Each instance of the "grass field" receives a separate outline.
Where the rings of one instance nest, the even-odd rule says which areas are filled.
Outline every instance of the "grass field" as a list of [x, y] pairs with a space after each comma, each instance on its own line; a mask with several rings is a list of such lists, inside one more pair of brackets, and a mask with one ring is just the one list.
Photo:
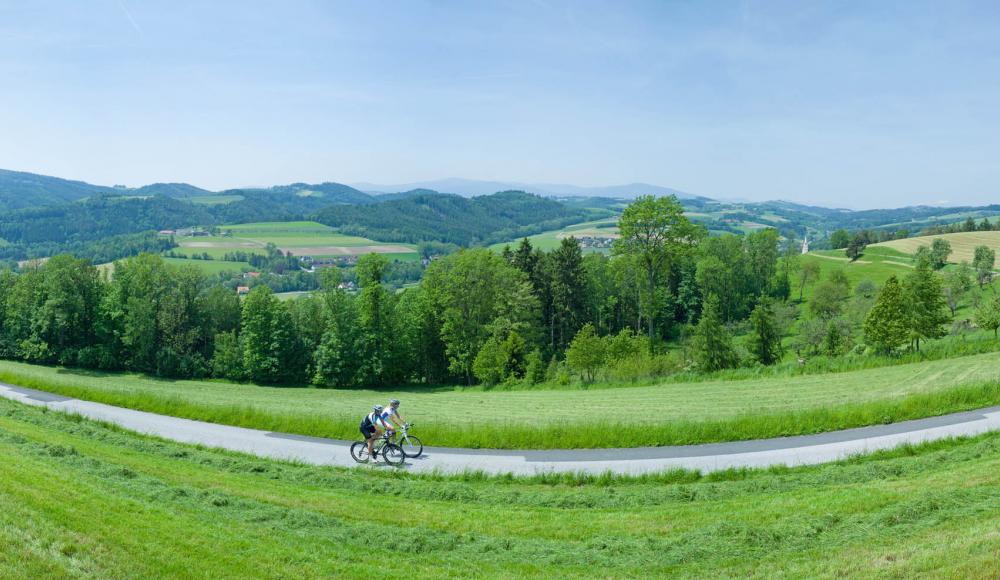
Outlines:
[[[531, 236], [527, 236], [533, 247], [549, 251], [558, 247], [562, 239], [572, 236], [580, 237], [584, 236], [617, 237], [619, 229], [614, 225], [618, 222], [616, 218], [606, 218], [599, 220], [584, 222], [545, 232]], [[500, 251], [506, 246], [516, 247], [520, 239], [496, 244], [489, 247], [495, 251]], [[584, 252], [607, 251], [606, 249], [584, 248]]]
[[251, 268], [249, 263], [245, 262], [237, 262], [218, 260], [201, 260], [178, 258], [165, 257], [164, 261], [168, 264], [176, 266], [193, 266], [208, 274], [215, 274], [223, 272], [236, 272], [249, 271]]
[[282, 250], [299, 256], [330, 257], [356, 256], [371, 253], [382, 253], [391, 259], [410, 260], [418, 259], [415, 246], [406, 244], [384, 243], [360, 237], [339, 234], [333, 228], [314, 222], [268, 222], [225, 226], [219, 228], [230, 235], [186, 237], [178, 237], [179, 251], [188, 254], [207, 254], [217, 259], [236, 251], [264, 254], [267, 244], [272, 243]]
[[1000, 403], [1000, 352], [840, 373], [736, 380], [708, 380], [568, 391], [562, 390], [498, 391], [450, 388], [385, 391], [266, 387], [210, 381], [172, 381], [133, 375], [104, 374], [0, 361], [0, 380], [74, 397], [182, 417], [270, 430], [351, 439], [356, 435], [358, 421], [371, 406], [395, 396], [404, 401], [403, 415], [418, 424], [425, 440], [441, 446], [520, 448], [571, 448], [682, 444], [799, 434], [928, 416]]
[[[803, 257], [803, 261], [813, 261], [819, 264], [821, 271], [820, 280], [828, 279], [832, 271], [839, 269], [844, 271], [853, 288], [862, 280], [870, 280], [880, 286], [893, 274], [902, 280], [914, 270], [912, 256], [892, 247], [881, 245], [868, 246], [862, 258], [852, 263], [846, 257], [844, 250], [814, 251]], [[995, 281], [981, 288], [975, 285], [960, 302], [953, 320], [973, 319], [975, 315], [974, 301], [987, 299], [995, 293], [999, 282]], [[818, 284], [814, 282], [806, 287], [803, 294], [805, 303], [811, 300], [814, 291]], [[797, 300], [799, 276], [797, 272], [792, 279], [792, 297]], [[967, 338], [985, 337], [993, 335], [989, 331], [977, 330], [968, 335]], [[954, 264], [947, 264], [942, 272], [960, 267]]]
[[296, 578], [365, 576], [387, 559], [413, 577], [805, 577], [995, 577], [1000, 571], [1000, 435], [907, 448], [829, 465], [804, 468], [724, 472], [703, 477], [684, 471], [637, 479], [544, 476], [528, 479], [419, 476], [376, 469], [343, 470], [274, 462], [146, 438], [88, 422], [0, 400], [0, 577], [107, 577]]
[[[870, 280], [880, 286], [891, 276], [904, 277], [914, 270], [909, 256], [891, 248], [877, 248], [871, 245], [859, 260], [852, 262], [846, 257], [844, 250], [825, 250], [813, 251], [801, 257], [803, 262], [811, 261], [818, 264], [821, 272], [820, 280], [827, 279], [833, 270], [843, 270], [853, 287], [863, 280]], [[797, 299], [799, 295], [799, 272], [796, 272], [792, 281], [792, 296]], [[815, 281], [805, 288], [804, 300], [808, 302], [816, 285]]]
[[953, 252], [949, 257], [949, 262], [958, 263], [965, 261], [972, 263], [975, 247], [985, 245], [996, 251], [1000, 251], [1000, 231], [978, 231], [976, 232], [962, 232], [958, 233], [916, 237], [890, 241], [869, 246], [869, 250], [877, 248], [889, 248], [907, 254], [913, 254], [921, 245], [930, 246], [935, 238], [941, 238], [946, 240], [951, 244]]

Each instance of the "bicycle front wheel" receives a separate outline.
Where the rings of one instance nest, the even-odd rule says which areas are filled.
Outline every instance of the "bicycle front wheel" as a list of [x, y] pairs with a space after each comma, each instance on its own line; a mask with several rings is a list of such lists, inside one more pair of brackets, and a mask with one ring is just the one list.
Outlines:
[[406, 456], [401, 447], [393, 443], [388, 443], [381, 449], [382, 458], [386, 464], [394, 466], [400, 466], [404, 463]]
[[423, 451], [423, 444], [417, 437], [408, 435], [402, 439], [399, 444], [405, 456], [411, 458], [419, 457]]
[[352, 458], [359, 463], [366, 463], [370, 460], [370, 455], [367, 442], [356, 442], [352, 444], [350, 451]]

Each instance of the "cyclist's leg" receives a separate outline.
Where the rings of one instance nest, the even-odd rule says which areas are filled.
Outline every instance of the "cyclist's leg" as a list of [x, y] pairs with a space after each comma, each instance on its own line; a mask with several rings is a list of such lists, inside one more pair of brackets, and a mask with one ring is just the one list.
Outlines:
[[375, 430], [371, 427], [366, 428], [363, 423], [361, 427], [361, 432], [367, 444], [369, 452], [369, 457], [373, 456], [374, 448], [374, 440], [375, 436], [374, 434]]

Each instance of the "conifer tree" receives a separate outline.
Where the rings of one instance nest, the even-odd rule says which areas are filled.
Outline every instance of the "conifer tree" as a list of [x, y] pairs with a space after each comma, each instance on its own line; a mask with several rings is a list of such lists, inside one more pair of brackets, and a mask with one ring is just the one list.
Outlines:
[[701, 317], [695, 331], [694, 346], [696, 361], [701, 370], [708, 372], [735, 367], [738, 363], [738, 356], [733, 348], [731, 336], [725, 327], [720, 313], [719, 300], [714, 294], [710, 294], [705, 300]]
[[773, 310], [769, 298], [761, 297], [750, 316], [751, 331], [748, 346], [753, 358], [764, 365], [772, 365], [779, 361], [783, 353], [780, 333], [777, 327]]

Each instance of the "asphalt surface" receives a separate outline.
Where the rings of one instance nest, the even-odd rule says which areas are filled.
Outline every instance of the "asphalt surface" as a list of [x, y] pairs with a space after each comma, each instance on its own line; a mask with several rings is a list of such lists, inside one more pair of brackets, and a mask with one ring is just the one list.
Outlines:
[[[904, 422], [802, 436], [698, 445], [611, 449], [545, 450], [485, 450], [426, 447], [423, 457], [408, 460], [404, 468], [419, 472], [434, 471], [446, 473], [480, 471], [496, 474], [512, 473], [521, 475], [550, 472], [642, 474], [680, 468], [709, 472], [731, 468], [814, 464], [833, 461], [868, 452], [953, 437], [970, 436], [1000, 429], [1000, 410], [1000, 406]], [[254, 454], [260, 456], [323, 465], [356, 466], [349, 454], [350, 442], [235, 427], [160, 415], [65, 397], [42, 391], [0, 383], [0, 397], [111, 423], [133, 431], [176, 441]]]

